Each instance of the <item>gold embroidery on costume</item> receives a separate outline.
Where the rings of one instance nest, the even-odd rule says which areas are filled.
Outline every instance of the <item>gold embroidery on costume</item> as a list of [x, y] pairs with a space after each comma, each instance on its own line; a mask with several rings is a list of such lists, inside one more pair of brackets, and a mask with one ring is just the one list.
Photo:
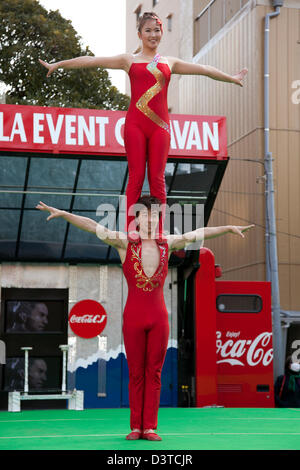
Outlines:
[[131, 246], [132, 255], [131, 260], [132, 261], [136, 260], [133, 266], [136, 273], [135, 277], [137, 280], [136, 287], [141, 288], [146, 292], [150, 292], [154, 289], [159, 286], [159, 278], [164, 267], [165, 263], [165, 259], [166, 247], [159, 247], [160, 250], [162, 250], [162, 257], [160, 254], [160, 263], [159, 267], [153, 276], [149, 277], [145, 274], [142, 267], [141, 256], [141, 246], [136, 246], [135, 249], [133, 243]]
[[147, 66], [146, 68], [153, 74], [157, 81], [155, 85], [148, 89], [140, 98], [135, 105], [138, 109], [155, 123], [170, 133], [169, 125], [164, 121], [148, 106], [148, 102], [157, 94], [161, 91], [165, 83], [165, 78], [162, 72], [158, 69], [157, 64], [160, 56], [156, 55], [153, 59]]

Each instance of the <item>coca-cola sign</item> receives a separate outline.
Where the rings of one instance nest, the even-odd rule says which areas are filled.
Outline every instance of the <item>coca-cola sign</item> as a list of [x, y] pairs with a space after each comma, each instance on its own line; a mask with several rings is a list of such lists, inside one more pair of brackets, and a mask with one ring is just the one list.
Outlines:
[[92, 300], [87, 299], [78, 302], [74, 305], [69, 314], [69, 324], [73, 332], [77, 335], [83, 338], [89, 339], [97, 336], [103, 331], [106, 325], [107, 321], [107, 315], [105, 310], [99, 302]]
[[216, 331], [217, 339], [216, 343], [217, 347], [217, 364], [227, 363], [233, 366], [239, 365], [243, 366], [247, 365], [253, 367], [260, 365], [263, 366], [267, 366], [273, 361], [272, 333], [267, 331], [262, 332], [253, 338], [243, 338], [240, 331], [227, 331], [222, 338], [222, 331]]

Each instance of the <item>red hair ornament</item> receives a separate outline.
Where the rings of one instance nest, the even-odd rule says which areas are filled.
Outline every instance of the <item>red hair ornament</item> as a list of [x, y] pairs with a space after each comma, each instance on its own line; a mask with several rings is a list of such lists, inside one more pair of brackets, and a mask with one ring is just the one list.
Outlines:
[[162, 22], [160, 19], [156, 18], [155, 18], [157, 22], [160, 27], [161, 31], [161, 33], [163, 33], [163, 29]]

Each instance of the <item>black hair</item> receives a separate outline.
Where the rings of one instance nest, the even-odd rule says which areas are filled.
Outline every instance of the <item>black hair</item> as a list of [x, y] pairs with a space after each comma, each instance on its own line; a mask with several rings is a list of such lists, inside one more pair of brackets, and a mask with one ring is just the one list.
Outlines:
[[[159, 213], [159, 217], [161, 217], [161, 211], [160, 207], [161, 205], [161, 201], [157, 198], [153, 196], [149, 195], [142, 195], [138, 200], [136, 204], [145, 206], [148, 210], [150, 210], [154, 207], [151, 206], [155, 205], [157, 210], [157, 205], [158, 207]], [[136, 213], [136, 217], [138, 217], [139, 216], [140, 210], [137, 210]]]

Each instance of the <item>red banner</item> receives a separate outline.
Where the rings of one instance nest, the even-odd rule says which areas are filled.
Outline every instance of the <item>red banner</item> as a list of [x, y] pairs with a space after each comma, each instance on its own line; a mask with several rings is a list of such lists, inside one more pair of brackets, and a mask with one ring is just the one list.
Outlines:
[[[57, 108], [16, 105], [0, 105], [0, 150], [71, 154], [88, 154], [118, 156], [125, 156], [124, 139], [124, 127], [126, 112], [68, 108]], [[170, 114], [171, 141], [169, 155], [189, 158], [196, 157], [219, 159], [227, 158], [226, 117], [217, 116]]]

